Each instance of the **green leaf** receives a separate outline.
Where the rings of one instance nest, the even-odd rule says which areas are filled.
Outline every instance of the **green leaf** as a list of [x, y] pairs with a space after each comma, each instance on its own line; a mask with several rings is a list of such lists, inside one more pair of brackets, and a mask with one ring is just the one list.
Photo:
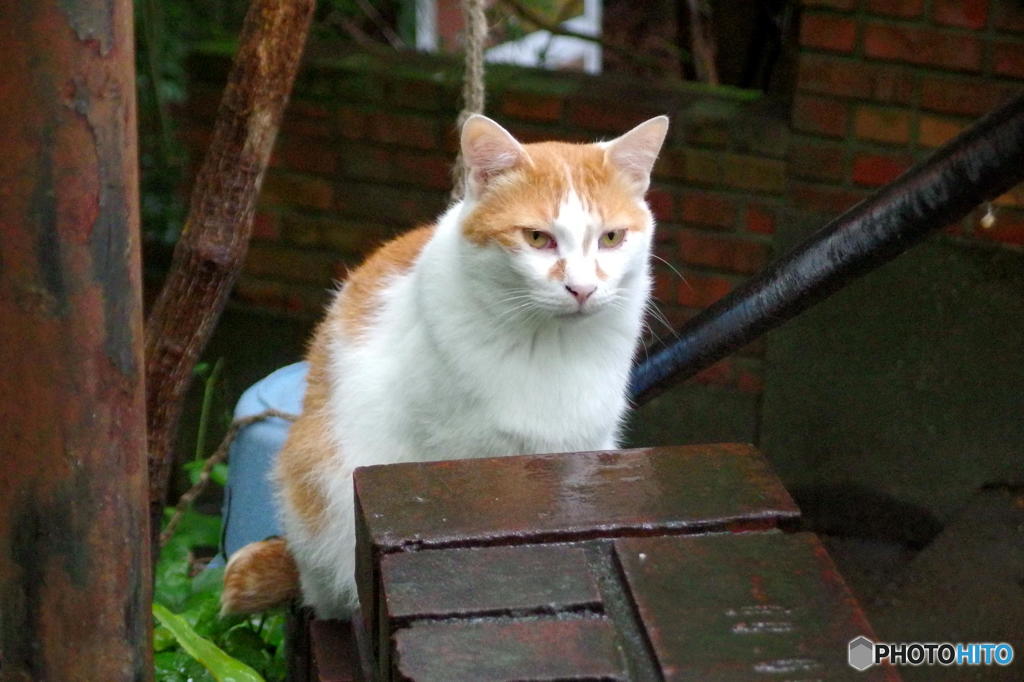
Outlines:
[[260, 634], [262, 638], [268, 645], [278, 649], [283, 649], [286, 618], [283, 608], [279, 608], [266, 614]]
[[185, 682], [189, 679], [186, 671], [189, 664], [195, 661], [189, 656], [181, 651], [155, 653], [154, 657], [155, 679], [159, 682]]
[[191, 592], [191, 580], [188, 574], [188, 562], [189, 550], [186, 544], [172, 538], [170, 542], [162, 548], [159, 559], [155, 567], [155, 583], [154, 600], [174, 610], [182, 609]]
[[[187, 509], [174, 532], [171, 542], [183, 543], [187, 548], [206, 547], [219, 547], [221, 531], [221, 520], [220, 516], [199, 513], [192, 509]], [[165, 521], [172, 517], [175, 510], [168, 507], [165, 511]]]
[[222, 639], [222, 647], [233, 656], [259, 670], [265, 670], [271, 661], [270, 652], [266, 651], [264, 641], [247, 623], [242, 623], [227, 631]]
[[161, 652], [175, 645], [176, 641], [172, 634], [165, 628], [161, 626], [154, 627], [153, 644], [154, 652]]
[[228, 478], [228, 466], [225, 462], [220, 462], [215, 465], [211, 471], [211, 480], [221, 486], [226, 486]]
[[[184, 463], [182, 467], [188, 474], [191, 485], [195, 485], [199, 480], [203, 469], [207, 461], [206, 459], [195, 459]], [[221, 486], [225, 486], [227, 482], [228, 466], [225, 462], [219, 462], [212, 467], [210, 474], [210, 480]]]
[[181, 616], [173, 613], [161, 605], [154, 602], [152, 611], [160, 624], [169, 630], [186, 652], [205, 666], [218, 682], [264, 682], [263, 678], [254, 670], [244, 663], [231, 657], [213, 643], [197, 634]]
[[155, 678], [157, 682], [215, 682], [215, 678], [197, 661], [183, 651], [177, 650], [155, 654], [154, 659]]

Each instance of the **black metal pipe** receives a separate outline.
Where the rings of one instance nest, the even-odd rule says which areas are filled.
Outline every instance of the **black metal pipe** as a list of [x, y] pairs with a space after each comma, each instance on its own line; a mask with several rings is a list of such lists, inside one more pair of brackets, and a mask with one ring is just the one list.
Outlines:
[[891, 260], [934, 231], [962, 219], [974, 206], [1001, 195], [1024, 179], [1024, 94], [1020, 94], [989, 114], [894, 181], [823, 227], [786, 255], [684, 325], [677, 340], [634, 368], [630, 388], [632, 402], [642, 404], [668, 387], [691, 376], [845, 286], [855, 278]]

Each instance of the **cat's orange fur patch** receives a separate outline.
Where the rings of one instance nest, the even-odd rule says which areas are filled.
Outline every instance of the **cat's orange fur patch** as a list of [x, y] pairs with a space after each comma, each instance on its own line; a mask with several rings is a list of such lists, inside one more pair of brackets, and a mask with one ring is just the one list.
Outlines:
[[315, 531], [324, 521], [327, 502], [321, 483], [328, 459], [338, 454], [337, 447], [329, 442], [331, 414], [328, 409], [330, 384], [328, 372], [329, 356], [328, 341], [343, 335], [356, 340], [368, 324], [368, 319], [377, 306], [377, 295], [386, 285], [388, 279], [409, 269], [433, 233], [433, 227], [428, 225], [404, 234], [383, 245], [361, 266], [350, 275], [315, 333], [307, 355], [309, 366], [306, 391], [301, 415], [292, 426], [275, 465], [275, 476], [280, 490], [303, 523]]
[[[309, 368], [302, 412], [290, 429], [285, 443], [277, 457], [274, 474], [281, 492], [304, 523], [312, 528], [318, 528], [323, 521], [327, 501], [321, 487], [320, 478], [327, 460], [334, 454], [328, 439], [330, 416], [327, 408], [329, 395], [328, 362], [327, 341], [336, 335], [339, 321], [336, 315], [330, 313], [317, 329], [307, 353]], [[331, 311], [340, 304], [336, 300]]]
[[600, 280], [604, 281], [608, 279], [608, 274], [601, 268], [600, 263], [595, 260], [595, 271], [596, 277]]
[[566, 263], [565, 259], [558, 259], [548, 272], [548, 278], [557, 281], [561, 281], [565, 278], [566, 270]]
[[256, 613], [285, 603], [300, 596], [300, 588], [298, 568], [283, 539], [274, 538], [249, 544], [234, 553], [225, 568], [224, 587], [221, 598], [221, 615]]
[[559, 206], [572, 189], [585, 205], [599, 217], [604, 227], [639, 231], [646, 227], [645, 215], [627, 177], [607, 160], [605, 150], [598, 146], [555, 142], [543, 142], [523, 145], [530, 161], [494, 179], [462, 226], [466, 240], [478, 245], [497, 243], [507, 248], [516, 248], [524, 244], [521, 232], [524, 228], [546, 229], [554, 219]]
[[433, 234], [434, 226], [424, 226], [406, 233], [386, 243], [375, 252], [357, 269], [347, 277], [340, 298], [340, 315], [345, 331], [350, 337], [358, 338], [367, 325], [368, 316], [377, 306], [377, 295], [384, 287], [388, 279], [409, 269]]

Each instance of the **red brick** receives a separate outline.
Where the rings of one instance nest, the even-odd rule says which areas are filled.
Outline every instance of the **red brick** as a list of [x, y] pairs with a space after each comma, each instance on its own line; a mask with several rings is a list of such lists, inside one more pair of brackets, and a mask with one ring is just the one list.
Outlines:
[[703, 150], [688, 150], [685, 154], [685, 179], [694, 184], [723, 186], [740, 189], [778, 194], [785, 190], [786, 176], [786, 167], [783, 161], [759, 156], [745, 155]]
[[366, 122], [366, 137], [378, 142], [422, 149], [435, 149], [439, 147], [440, 139], [438, 122], [435, 118], [406, 114], [400, 114], [385, 112], [374, 112]]
[[868, 106], [859, 106], [855, 114], [854, 123], [855, 134], [860, 138], [879, 142], [894, 144], [904, 144], [910, 141], [911, 121], [911, 113], [904, 110], [886, 109]]
[[736, 206], [728, 199], [706, 193], [698, 193], [688, 192], [681, 197], [681, 219], [686, 222], [729, 229], [735, 227], [736, 217]]
[[391, 156], [391, 169], [390, 176], [395, 180], [434, 189], [447, 190], [452, 187], [452, 164], [448, 156], [398, 152]]
[[333, 192], [330, 183], [322, 178], [288, 173], [279, 173], [273, 172], [268, 174], [261, 191], [261, 200], [276, 205], [297, 205], [309, 208], [326, 209], [331, 206]]
[[696, 274], [692, 272], [687, 272], [682, 283], [678, 289], [678, 304], [693, 308], [705, 308], [730, 292], [734, 285], [731, 281], [722, 277]]
[[679, 277], [676, 273], [667, 268], [657, 267], [654, 273], [654, 285], [652, 294], [655, 300], [662, 303], [671, 304], [675, 303], [678, 299]]
[[646, 194], [646, 200], [650, 208], [655, 219], [660, 222], [673, 220], [674, 216], [674, 197], [668, 191], [658, 188], [653, 188]]
[[647, 119], [664, 112], [660, 112], [653, 109], [621, 104], [613, 101], [603, 100], [574, 99], [569, 102], [568, 120], [571, 126], [576, 126], [588, 130], [618, 134], [625, 132]]
[[907, 105], [912, 103], [915, 87], [916, 75], [903, 66], [886, 64], [873, 64], [858, 60], [821, 54], [805, 53], [800, 57], [798, 86], [801, 90], [852, 98], [869, 99], [882, 103], [902, 104]]
[[743, 273], [755, 273], [766, 264], [770, 251], [766, 244], [754, 241], [737, 239], [714, 234], [690, 230], [681, 230], [677, 237], [680, 247], [680, 257], [683, 262], [693, 265]]
[[401, 107], [431, 111], [440, 110], [442, 101], [444, 95], [440, 84], [421, 80], [405, 79], [389, 83], [387, 88], [389, 100]]
[[852, 172], [853, 182], [862, 186], [875, 187], [888, 184], [910, 167], [912, 160], [909, 156], [900, 156], [896, 157], [873, 154], [858, 154], [854, 160]]
[[1024, 43], [1003, 41], [993, 43], [993, 68], [994, 72], [1001, 75], [1024, 79]]
[[921, 86], [921, 108], [941, 113], [977, 116], [988, 112], [1013, 95], [1014, 88], [992, 82], [980, 81], [970, 78], [929, 77], [922, 77]]
[[940, 30], [920, 27], [870, 23], [865, 26], [864, 49], [867, 56], [881, 59], [948, 68], [952, 70], [975, 71], [980, 68], [982, 52], [981, 43], [977, 38], [961, 34], [949, 33]]
[[799, 94], [794, 98], [793, 113], [793, 125], [795, 129], [806, 132], [831, 137], [845, 137], [848, 126], [848, 105], [834, 99]]
[[257, 240], [266, 240], [270, 241], [278, 239], [280, 235], [278, 220], [276, 215], [262, 211], [258, 211], [255, 215], [253, 221], [252, 237]]
[[1016, 211], [1005, 209], [996, 212], [996, 220], [993, 226], [987, 229], [979, 227], [975, 229], [974, 236], [984, 240], [1020, 247], [1024, 247], [1024, 211]]
[[746, 224], [747, 230], [753, 232], [761, 234], [773, 234], [775, 230], [775, 219], [773, 213], [762, 205], [752, 204], [747, 207], [746, 214]]
[[335, 271], [336, 256], [321, 250], [301, 249], [272, 245], [252, 244], [247, 254], [244, 270], [249, 275], [261, 278], [305, 283], [318, 286], [329, 286]]
[[271, 166], [294, 171], [328, 175], [334, 174], [337, 170], [337, 152], [325, 144], [323, 140], [315, 140], [307, 138], [282, 138], [277, 139]]
[[940, 146], [960, 133], [967, 125], [958, 121], [929, 116], [923, 116], [920, 121], [919, 142], [923, 147], [935, 147]]
[[857, 25], [853, 19], [840, 16], [807, 12], [802, 19], [800, 35], [800, 41], [803, 46], [841, 52], [851, 52], [856, 44]]
[[327, 111], [322, 105], [302, 100], [297, 100], [290, 103], [285, 113], [281, 128], [282, 134], [287, 135], [306, 136], [322, 138], [331, 136], [333, 132]]
[[946, 25], [968, 28], [977, 30], [985, 27], [988, 15], [988, 0], [933, 0], [932, 16], [935, 23]]
[[867, 11], [877, 14], [891, 16], [896, 16], [906, 18], [920, 16], [923, 11], [924, 4], [924, 0], [867, 0]]
[[319, 103], [301, 99], [292, 99], [287, 106], [287, 115], [301, 116], [307, 118], [324, 119], [329, 117], [328, 109], [324, 105]]
[[329, 293], [325, 287], [311, 287], [255, 278], [243, 273], [232, 290], [232, 299], [244, 304], [291, 313], [300, 313], [318, 315], [322, 314]]
[[675, 179], [686, 179], [686, 151], [672, 148], [664, 150], [660, 153], [654, 168], [653, 175], [656, 179], [662, 179], [666, 178]]
[[845, 146], [841, 144], [821, 141], [792, 142], [789, 151], [789, 171], [791, 176], [805, 179], [839, 181], [846, 177], [847, 165]]
[[363, 139], [367, 137], [370, 124], [371, 116], [370, 112], [362, 109], [341, 105], [335, 112], [338, 134], [343, 137], [349, 139]]
[[1019, 3], [1008, 0], [1002, 0], [999, 2], [995, 3], [992, 9], [993, 15], [993, 23], [999, 30], [1013, 32], [1024, 33], [1024, 6]]
[[501, 111], [503, 115], [511, 117], [534, 121], [547, 121], [552, 122], [560, 120], [562, 114], [563, 104], [562, 98], [555, 96], [521, 92], [507, 92], [501, 100]]
[[781, 194], [786, 190], [787, 173], [785, 161], [754, 156], [734, 155], [725, 155], [724, 162], [725, 172], [724, 183], [730, 187], [774, 194]]
[[348, 178], [388, 182], [393, 179], [390, 170], [392, 154], [386, 149], [373, 146], [358, 144], [350, 144], [339, 154], [339, 172], [343, 177]]
[[833, 216], [840, 214], [863, 199], [867, 195], [867, 191], [859, 191], [838, 187], [799, 182], [794, 182], [791, 191], [791, 196], [794, 204], [797, 208], [809, 210]]
[[280, 224], [281, 240], [288, 244], [305, 247], [317, 247], [321, 245], [321, 230], [326, 221], [322, 218], [309, 216], [307, 213], [284, 213], [280, 218]]

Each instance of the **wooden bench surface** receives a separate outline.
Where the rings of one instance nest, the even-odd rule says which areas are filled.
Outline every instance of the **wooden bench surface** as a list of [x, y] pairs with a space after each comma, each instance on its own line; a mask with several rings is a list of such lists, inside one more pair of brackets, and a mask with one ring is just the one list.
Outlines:
[[[730, 444], [439, 462], [364, 468], [356, 471], [357, 577], [363, 611], [359, 631], [363, 662], [376, 678], [427, 681], [529, 679], [650, 680], [699, 679], [896, 679], [890, 668], [857, 673], [846, 664], [847, 642], [857, 636], [874, 634], [819, 541], [812, 534], [793, 532], [799, 512], [763, 457], [751, 446]], [[354, 658], [332, 624], [315, 623], [313, 645], [323, 680], [347, 680], [338, 657]]]

